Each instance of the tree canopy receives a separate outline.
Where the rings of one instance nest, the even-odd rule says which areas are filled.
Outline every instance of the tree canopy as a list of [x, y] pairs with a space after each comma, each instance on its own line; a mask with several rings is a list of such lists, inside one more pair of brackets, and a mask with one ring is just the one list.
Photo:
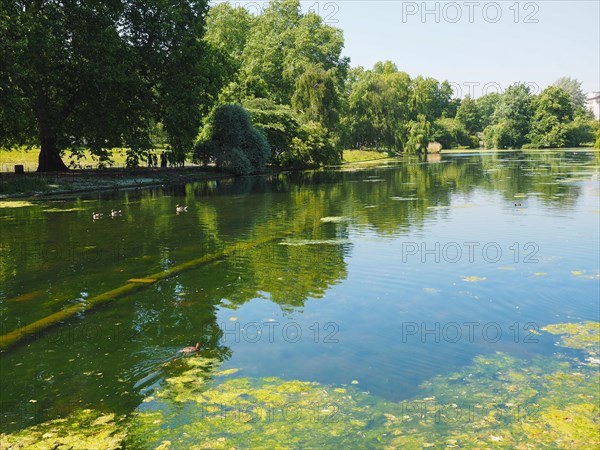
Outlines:
[[183, 162], [196, 142], [207, 142], [218, 110], [233, 114], [243, 123], [245, 114], [236, 109], [220, 110], [220, 106], [233, 104], [246, 108], [257, 129], [262, 131], [270, 146], [269, 163], [280, 166], [312, 166], [339, 162], [341, 149], [370, 147], [391, 152], [425, 152], [429, 142], [436, 141], [445, 147], [486, 145], [491, 148], [519, 148], [525, 146], [562, 147], [591, 143], [599, 126], [584, 108], [584, 97], [579, 80], [563, 77], [536, 97], [524, 83], [513, 84], [500, 94], [493, 93], [477, 98], [454, 99], [450, 83], [419, 75], [412, 77], [391, 61], [378, 62], [370, 69], [349, 67], [350, 60], [342, 55], [344, 40], [342, 30], [326, 24], [316, 12], [302, 13], [299, 0], [271, 0], [258, 16], [224, 2], [208, 8], [208, 0], [91, 0], [86, 2], [41, 0], [36, 2], [0, 2], [0, 148], [15, 146], [41, 146], [38, 171], [67, 169], [60, 156], [67, 150], [76, 154], [87, 148], [102, 161], [109, 159], [111, 148], [127, 147], [129, 165], [135, 166], [159, 134], [168, 148], [172, 162]]
[[133, 157], [151, 147], [149, 135], [154, 121], [163, 122], [172, 151], [178, 156], [191, 149], [203, 111], [220, 88], [214, 68], [219, 66], [212, 47], [202, 40], [207, 1], [157, 0], [146, 1], [136, 0], [106, 1], [93, 0], [84, 2], [67, 1], [3, 2], [0, 7], [0, 32], [2, 69], [0, 73], [0, 87], [4, 101], [0, 105], [0, 145], [36, 144], [41, 146], [38, 171], [46, 171], [67, 169], [60, 155], [63, 150], [87, 148], [102, 158], [108, 158], [107, 149], [128, 145]]

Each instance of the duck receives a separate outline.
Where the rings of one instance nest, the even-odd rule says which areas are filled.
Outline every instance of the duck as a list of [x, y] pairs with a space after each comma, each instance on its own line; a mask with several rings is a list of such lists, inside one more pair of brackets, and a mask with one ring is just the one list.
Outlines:
[[179, 350], [179, 353], [192, 353], [196, 352], [200, 350], [200, 343], [196, 343], [196, 345], [194, 346], [190, 346], [182, 348], [184, 349]]
[[115, 210], [111, 209], [111, 217], [116, 217], [121, 215], [122, 214], [122, 210]]
[[100, 213], [93, 212], [92, 216], [93, 220], [97, 220], [102, 218], [104, 214]]
[[189, 207], [185, 206], [181, 206], [177, 204], [176, 207], [176, 212], [187, 212], [187, 208]]

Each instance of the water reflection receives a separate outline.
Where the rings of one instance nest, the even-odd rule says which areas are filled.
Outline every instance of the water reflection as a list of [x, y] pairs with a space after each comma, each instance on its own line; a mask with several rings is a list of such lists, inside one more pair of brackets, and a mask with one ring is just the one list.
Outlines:
[[[586, 152], [518, 153], [431, 156], [370, 166], [350, 165], [337, 170], [271, 175], [81, 197], [73, 200], [44, 201], [29, 207], [0, 209], [0, 310], [2, 314], [2, 334], [120, 286], [132, 278], [140, 278], [234, 246], [234, 251], [93, 311], [85, 312], [58, 327], [41, 331], [36, 338], [1, 355], [3, 400], [13, 405], [38, 405], [52, 417], [61, 415], [66, 403], [126, 413], [168, 375], [165, 369], [181, 347], [203, 341], [203, 355], [244, 369], [245, 374], [341, 383], [358, 378], [365, 389], [394, 400], [410, 397], [422, 380], [467, 363], [474, 354], [498, 350], [529, 355], [552, 345], [525, 346], [508, 327], [542, 323], [559, 314], [580, 319], [595, 313], [589, 301], [597, 291], [593, 278], [598, 264], [588, 249], [597, 244], [597, 191], [598, 158]], [[452, 321], [486, 323], [497, 321], [506, 335], [493, 346], [480, 334], [474, 342], [434, 342], [415, 338], [402, 342], [402, 329], [411, 323], [442, 326]], [[451, 263], [447, 253], [436, 262], [436, 248], [456, 242], [465, 255]], [[504, 257], [492, 265], [479, 250], [491, 241], [501, 248]], [[538, 264], [524, 265], [528, 242], [538, 245]], [[25, 413], [2, 424], [14, 428], [38, 420]], [[480, 242], [476, 260], [469, 261], [465, 242]], [[291, 324], [303, 333], [300, 339], [280, 332]], [[256, 338], [257, 323], [262, 334], [276, 329], [278, 339]], [[123, 210], [122, 217], [106, 217], [111, 208]], [[105, 211], [103, 220], [92, 221], [92, 211]], [[188, 205], [187, 213], [175, 214], [175, 204]], [[572, 269], [592, 279], [572, 276]]]

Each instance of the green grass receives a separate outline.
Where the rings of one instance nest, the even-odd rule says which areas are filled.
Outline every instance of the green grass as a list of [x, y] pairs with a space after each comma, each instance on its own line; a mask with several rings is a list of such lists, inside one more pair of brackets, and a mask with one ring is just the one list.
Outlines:
[[[26, 172], [33, 172], [37, 170], [38, 163], [39, 147], [34, 147], [28, 150], [24, 147], [16, 149], [0, 149], [0, 172], [14, 172], [14, 165], [23, 164]], [[66, 152], [62, 155], [62, 159], [69, 168], [79, 169], [94, 168], [98, 168], [98, 158], [93, 156], [87, 149], [80, 160], [70, 154], [70, 152]], [[118, 148], [111, 151], [111, 157], [112, 163], [107, 167], [118, 167], [122, 168], [126, 166], [126, 149], [122, 148]], [[160, 162], [160, 153], [161, 149], [155, 151]], [[145, 160], [140, 162], [143, 167], [147, 165]]]
[[371, 150], [343, 150], [343, 162], [356, 162], [373, 160], [386, 158], [390, 156], [386, 152], [382, 152]]

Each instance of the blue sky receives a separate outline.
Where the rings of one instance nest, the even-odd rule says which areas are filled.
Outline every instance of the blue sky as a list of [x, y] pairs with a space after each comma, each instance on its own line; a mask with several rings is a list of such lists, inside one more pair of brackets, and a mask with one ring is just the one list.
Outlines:
[[[421, 74], [454, 82], [465, 95], [470, 89], [477, 95], [484, 89], [492, 91], [498, 85], [503, 88], [517, 81], [536, 83], [541, 90], [561, 76], [571, 76], [583, 82], [584, 91], [600, 91], [600, 1], [472, 2], [480, 4], [469, 6], [469, 2], [427, 2], [423, 9], [423, 2], [338, 0], [334, 3], [337, 9], [332, 16], [333, 5], [325, 12], [326, 2], [320, 2], [320, 14], [329, 21], [339, 19], [335, 25], [344, 30], [346, 45], [345, 53], [351, 57], [352, 64], [370, 67], [378, 60], [390, 59], [412, 76]], [[424, 9], [431, 11], [423, 17]]]
[[[347, 0], [326, 1], [302, 2], [302, 11], [315, 10], [329, 23], [343, 30], [346, 42], [345, 55], [351, 57], [351, 64], [372, 67], [376, 61], [390, 59], [411, 76], [422, 75], [450, 81], [464, 95], [470, 91], [476, 96], [504, 88], [517, 81], [531, 83], [533, 90], [542, 89], [564, 75], [582, 80], [584, 92], [600, 90], [600, 1], [486, 1], [426, 2]], [[244, 6], [253, 11], [266, 1], [249, 2], [232, 0], [231, 4]], [[423, 17], [424, 8], [432, 12]]]

